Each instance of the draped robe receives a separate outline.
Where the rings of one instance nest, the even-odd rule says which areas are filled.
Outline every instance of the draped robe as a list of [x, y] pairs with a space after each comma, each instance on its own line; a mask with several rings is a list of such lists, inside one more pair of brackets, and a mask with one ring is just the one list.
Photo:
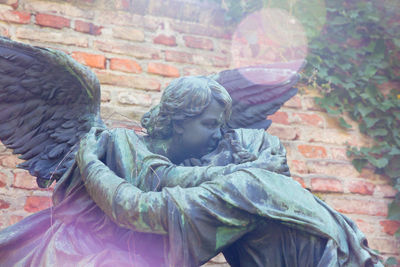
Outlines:
[[[373, 253], [368, 247], [364, 236], [352, 221], [329, 207], [290, 178], [282, 174], [282, 161], [285, 157], [284, 150], [278, 139], [261, 131], [245, 130], [236, 130], [236, 139], [247, 149], [265, 161], [265, 168], [253, 168], [252, 163], [231, 164], [229, 151], [222, 147], [201, 163], [209, 166], [174, 166], [167, 158], [150, 152], [142, 141], [134, 132], [123, 129], [112, 130], [105, 158], [91, 163], [81, 170], [74, 164], [57, 184], [53, 196], [54, 206], [32, 215], [0, 232], [0, 266], [198, 266], [223, 251], [232, 266], [381, 266]], [[218, 157], [225, 166], [211, 166], [218, 163]]]

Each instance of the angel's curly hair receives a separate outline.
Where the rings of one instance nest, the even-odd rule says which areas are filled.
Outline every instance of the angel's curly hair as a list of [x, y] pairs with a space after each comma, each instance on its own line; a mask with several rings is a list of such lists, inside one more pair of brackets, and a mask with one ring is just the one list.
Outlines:
[[226, 120], [230, 118], [232, 104], [232, 100], [229, 94], [224, 87], [214, 80], [205, 76], [189, 76], [176, 79], [169, 84], [164, 91], [159, 104], [154, 107], [141, 118], [141, 125], [146, 129], [149, 136], [153, 138], [165, 139], [171, 136], [173, 132], [172, 125], [172, 121], [180, 121], [200, 114], [206, 109], [213, 99], [217, 101], [225, 107], [224, 111]]

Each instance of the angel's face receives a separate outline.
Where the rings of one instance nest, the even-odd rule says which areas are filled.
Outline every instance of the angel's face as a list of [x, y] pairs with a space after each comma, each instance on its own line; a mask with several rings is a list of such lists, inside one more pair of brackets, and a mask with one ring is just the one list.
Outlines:
[[225, 121], [225, 107], [217, 101], [213, 99], [207, 108], [199, 115], [194, 117], [188, 118], [181, 122], [176, 127], [176, 132], [180, 140], [179, 141], [182, 146], [180, 150], [184, 153], [183, 158], [200, 158], [214, 150], [217, 146], [221, 138], [221, 127]]

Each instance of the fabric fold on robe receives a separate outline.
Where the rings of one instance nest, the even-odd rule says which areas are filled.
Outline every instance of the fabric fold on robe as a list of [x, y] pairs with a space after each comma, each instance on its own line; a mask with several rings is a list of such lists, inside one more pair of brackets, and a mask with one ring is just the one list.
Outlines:
[[[338, 259], [343, 259], [345, 266], [350, 266], [354, 262], [371, 260], [368, 249], [363, 247], [364, 237], [351, 221], [328, 207], [317, 199], [309, 196], [315, 203], [301, 216], [296, 211], [296, 207], [307, 208], [306, 204], [296, 200], [287, 201], [297, 196], [285, 194], [288, 188], [302, 189], [296, 182], [282, 175], [272, 173], [282, 164], [281, 159], [269, 167], [270, 172], [259, 169], [248, 169], [251, 165], [240, 166], [228, 163], [224, 166], [201, 166], [193, 167], [175, 166], [166, 158], [149, 152], [143, 142], [134, 132], [122, 128], [111, 131], [111, 138], [108, 143], [106, 157], [103, 161], [113, 174], [124, 181], [124, 186], [119, 187], [118, 196], [113, 196], [114, 200], [122, 196], [128, 196], [132, 184], [144, 192], [155, 191], [160, 192], [140, 193], [156, 196], [152, 201], [159, 201], [160, 214], [166, 205], [167, 216], [159, 219], [168, 221], [165, 231], [169, 233], [152, 234], [144, 233], [150, 229], [142, 229], [121, 227], [102, 211], [89, 195], [81, 178], [80, 169], [73, 165], [57, 184], [53, 197], [54, 207], [35, 214], [0, 232], [0, 266], [177, 266], [194, 266], [203, 263], [236, 240], [240, 243], [242, 238], [268, 220], [290, 228], [330, 238], [326, 247], [339, 252]], [[237, 130], [238, 141], [248, 144], [248, 148], [261, 157], [274, 161], [276, 152], [280, 159], [281, 145], [277, 139], [259, 132], [245, 133]], [[331, 224], [312, 216], [315, 205], [324, 210], [339, 233], [325, 228]], [[125, 210], [113, 206], [109, 209], [122, 216]], [[262, 154], [263, 151], [272, 147], [277, 151]], [[207, 198], [201, 198], [198, 192], [199, 187]], [[199, 248], [196, 242], [203, 239], [205, 243]], [[154, 223], [155, 218], [147, 218]], [[283, 186], [279, 181], [286, 181]], [[253, 140], [261, 140], [258, 144]]]

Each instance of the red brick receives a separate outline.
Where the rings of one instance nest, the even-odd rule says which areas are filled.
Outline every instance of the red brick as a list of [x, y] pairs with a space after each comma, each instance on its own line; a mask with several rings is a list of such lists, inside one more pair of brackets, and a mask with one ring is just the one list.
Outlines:
[[38, 196], [28, 196], [25, 203], [24, 210], [28, 212], [37, 212], [50, 207], [52, 206], [51, 198], [50, 197]]
[[[230, 63], [229, 59], [226, 57], [221, 57], [217, 56], [215, 57], [211, 57], [211, 60], [212, 66], [222, 68], [222, 67], [225, 68], [229, 67]], [[207, 61], [207, 57], [203, 57], [206, 59]], [[206, 63], [205, 65], [207, 65]]]
[[309, 158], [326, 158], [327, 156], [327, 152], [325, 148], [325, 147], [320, 146], [308, 145], [299, 145], [298, 148], [299, 151], [304, 157]]
[[137, 41], [142, 42], [145, 40], [145, 36], [143, 31], [135, 28], [129, 27], [115, 27], [114, 25], [113, 30], [113, 37], [120, 39], [132, 41]]
[[373, 238], [368, 238], [368, 243], [371, 248], [375, 250], [379, 251], [379, 253], [396, 254], [397, 256], [399, 252], [400, 242], [400, 241], [397, 240], [392, 238], [379, 238], [371, 237]]
[[[70, 0], [66, 1], [24, 1], [21, 5], [23, 10], [29, 11], [33, 14], [41, 13], [50, 14], [56, 14], [60, 16], [68, 17], [72, 17], [82, 19], [94, 19], [95, 15], [95, 11], [93, 9], [85, 8], [83, 9], [79, 7], [79, 5], [72, 4]], [[69, 4], [65, 3], [69, 1]]]
[[272, 124], [268, 129], [267, 131], [272, 135], [274, 135], [278, 137], [282, 140], [295, 140], [297, 139], [299, 135], [298, 133], [298, 129], [290, 127], [281, 126], [277, 124], [272, 123]]
[[374, 226], [372, 224], [365, 221], [361, 219], [356, 219], [355, 221], [357, 225], [363, 233], [373, 233], [374, 231]]
[[70, 27], [70, 20], [66, 18], [59, 16], [46, 14], [38, 13], [40, 14], [36, 14], [36, 23], [41, 26], [50, 27], [58, 29], [61, 29], [66, 27]]
[[300, 183], [300, 185], [304, 188], [306, 188], [306, 185], [304, 179], [298, 176], [293, 175], [292, 178], [294, 180]]
[[187, 47], [194, 48], [202, 49], [207, 50], [213, 50], [214, 48], [214, 46], [212, 40], [204, 38], [197, 37], [191, 36], [184, 36], [183, 38]]
[[332, 158], [336, 160], [349, 160], [349, 158], [347, 156], [347, 149], [345, 148], [330, 148], [331, 154], [332, 154]]
[[288, 164], [290, 168], [290, 171], [294, 173], [299, 173], [303, 174], [304, 173], [308, 173], [308, 168], [305, 162], [304, 161], [294, 160], [290, 160], [289, 159]]
[[25, 217], [18, 215], [11, 215], [9, 219], [9, 221], [8, 225], [12, 225], [22, 220]]
[[163, 24], [162, 19], [163, 18], [159, 18], [151, 16], [143, 16], [126, 12], [117, 12], [109, 10], [107, 12], [103, 12], [102, 15], [96, 18], [99, 24], [109, 24], [111, 21], [113, 25], [130, 26], [137, 26], [142, 27], [154, 32]]
[[10, 207], [10, 203], [4, 200], [0, 199], [0, 209], [6, 209]]
[[5, 187], [7, 184], [8, 177], [5, 173], [1, 172], [0, 173], [0, 187]]
[[0, 4], [4, 4], [12, 6], [15, 9], [19, 8], [18, 7], [18, 0], [0, 0]]
[[209, 73], [209, 72], [206, 68], [202, 67], [196, 67], [190, 66], [188, 67], [184, 67], [183, 70], [183, 76], [196, 75], [208, 75]]
[[400, 227], [400, 221], [386, 220], [382, 220], [384, 221], [380, 221], [380, 225], [383, 227], [383, 231], [388, 234], [393, 236]]
[[299, 134], [300, 132], [299, 140], [309, 143], [310, 142], [316, 142], [321, 143], [332, 144], [345, 147], [348, 144], [355, 146], [359, 146], [357, 134], [355, 133], [351, 133], [338, 129], [326, 129], [318, 127], [308, 127], [299, 127]]
[[350, 162], [339, 162], [335, 161], [325, 160], [317, 159], [319, 160], [310, 160], [306, 162], [306, 163], [309, 173], [318, 174], [322, 174], [327, 176], [342, 177], [347, 179], [353, 177], [357, 177], [358, 173], [358, 172]]
[[382, 196], [386, 198], [391, 198], [395, 197], [398, 191], [395, 189], [390, 185], [377, 185], [375, 189], [375, 195], [378, 196]]
[[159, 59], [160, 57], [160, 53], [159, 51], [148, 46], [144, 47], [145, 46], [139, 46], [133, 45], [129, 43], [123, 43], [112, 41], [94, 41], [94, 47], [104, 52], [107, 52], [121, 54], [129, 56], [132, 56], [141, 59], [143, 58], [148, 59]]
[[148, 90], [159, 91], [160, 89], [161, 84], [157, 80], [146, 78], [139, 76], [130, 76], [118, 74], [118, 75], [102, 71], [96, 71], [96, 74], [98, 78], [102, 84], [116, 85], [117, 86], [133, 88], [142, 89]]
[[102, 89], [101, 94], [101, 102], [110, 102], [111, 100], [111, 95], [109, 91], [103, 91]]
[[165, 57], [166, 61], [170, 61], [175, 62], [192, 64], [194, 63], [193, 59], [193, 55], [189, 53], [176, 51], [165, 51]]
[[370, 168], [369, 169], [367, 165], [367, 168], [363, 168], [361, 171], [361, 173], [357, 173], [359, 174], [355, 177], [358, 177], [370, 180], [381, 180], [382, 178], [382, 176], [378, 174], [376, 174], [374, 169]]
[[289, 124], [288, 117], [289, 117], [287, 113], [283, 111], [277, 111], [277, 112], [270, 116], [268, 116], [268, 119], [272, 120], [272, 123], [284, 124], [287, 125]]
[[231, 55], [232, 47], [231, 43], [230, 41], [220, 40], [216, 43], [216, 44], [218, 48], [216, 49], [219, 50], [222, 54]]
[[18, 158], [16, 155], [7, 155], [0, 157], [0, 165], [7, 168], [15, 168], [17, 164], [19, 164], [23, 162], [23, 160], [19, 159]]
[[142, 68], [141, 67], [136, 61], [127, 59], [115, 58], [111, 58], [110, 63], [110, 69], [120, 71], [134, 73], [140, 73], [142, 72]]
[[219, 67], [229, 67], [229, 65], [230, 63], [228, 58], [226, 57], [214, 56], [206, 56], [202, 54], [192, 54], [193, 63], [196, 65], [210, 66]]
[[179, 77], [180, 75], [179, 71], [176, 67], [161, 63], [151, 62], [149, 63], [148, 64], [148, 73], [151, 73], [160, 75], [168, 77]]
[[350, 181], [349, 185], [348, 186], [350, 192], [359, 194], [364, 195], [371, 195], [374, 193], [375, 185], [371, 183], [364, 181]]
[[320, 127], [324, 127], [324, 119], [320, 116], [316, 114], [298, 113], [293, 113], [292, 115], [291, 122], [295, 122], [300, 123], [306, 125], [316, 126]]
[[326, 202], [338, 211], [343, 213], [352, 214], [359, 214], [377, 216], [387, 216], [388, 210], [387, 203], [375, 199], [375, 200], [348, 199], [342, 198], [335, 198]]
[[343, 192], [343, 186], [341, 181], [337, 179], [333, 178], [312, 178], [311, 181], [311, 190], [317, 192]]
[[132, 1], [126, 0], [116, 0], [116, 1], [114, 0], [114, 2], [116, 6], [117, 9], [120, 9], [129, 11], [130, 9], [130, 2]]
[[90, 67], [102, 69], [106, 68], [105, 67], [106, 58], [103, 55], [93, 54], [82, 52], [72, 52], [72, 57], [79, 62], [86, 65]]
[[283, 106], [286, 107], [290, 108], [301, 109], [302, 107], [301, 98], [298, 96], [296, 95], [294, 96], [286, 102], [285, 102]]
[[0, 26], [0, 35], [4, 37], [8, 37], [9, 39], [10, 35], [9, 29], [2, 26]]
[[323, 108], [316, 103], [314, 97], [309, 97], [305, 96], [307, 97], [303, 97], [302, 101], [303, 105], [306, 110], [315, 111], [319, 111], [323, 112], [324, 110]]
[[156, 44], [160, 44], [168, 46], [176, 46], [176, 40], [175, 36], [169, 36], [162, 34], [161, 34], [157, 36], [153, 39], [153, 42]]
[[12, 10], [8, 11], [5, 11], [0, 14], [0, 19], [5, 21], [10, 22], [22, 24], [25, 24], [30, 23], [31, 18], [31, 14], [27, 12], [18, 11]]
[[3, 177], [2, 178], [2, 174], [0, 174], [0, 187], [5, 187], [6, 185], [6, 183]]
[[197, 24], [193, 23], [188, 23], [181, 21], [177, 21], [172, 23], [171, 24], [172, 29], [178, 32], [183, 33], [194, 34], [203, 36], [219, 38], [230, 39], [232, 34], [225, 28], [219, 28], [208, 25]]
[[39, 31], [33, 28], [24, 28], [20, 27], [16, 29], [16, 36], [20, 39], [25, 39], [37, 41], [44, 43], [48, 42], [49, 43], [63, 44], [67, 45], [84, 47], [88, 47], [88, 38], [84, 37], [81, 35], [66, 34], [62, 31]]
[[29, 171], [18, 171], [14, 172], [14, 178], [13, 187], [27, 189], [39, 189], [39, 188], [36, 182], [36, 178], [32, 176], [27, 172]]
[[149, 106], [152, 104], [152, 98], [150, 94], [139, 93], [129, 92], [120, 92], [118, 95], [118, 101], [122, 104], [134, 105]]
[[75, 22], [75, 30], [79, 32], [86, 33], [93, 35], [97, 35], [96, 36], [101, 34], [101, 29], [103, 28], [102, 26], [98, 26], [92, 23], [79, 20], [78, 20], [76, 21]]

